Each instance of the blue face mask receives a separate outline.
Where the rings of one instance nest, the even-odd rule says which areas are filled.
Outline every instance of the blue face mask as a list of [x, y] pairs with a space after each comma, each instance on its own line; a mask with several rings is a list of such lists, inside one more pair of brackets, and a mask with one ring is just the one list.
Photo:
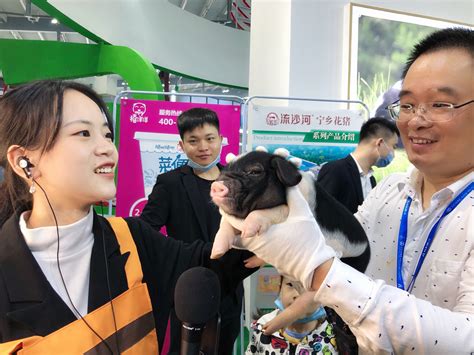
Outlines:
[[376, 161], [375, 166], [381, 168], [388, 166], [393, 160], [394, 158], [394, 153], [390, 151], [386, 157], [381, 157]]
[[190, 159], [188, 159], [188, 161], [187, 165], [196, 170], [198, 170], [204, 172], [208, 171], [215, 166], [220, 162], [220, 155], [218, 155], [215, 160], [207, 165], [202, 165], [195, 162]]
[[[322, 306], [317, 309], [310, 315], [303, 318], [297, 320], [295, 323], [308, 323], [308, 322], [316, 320], [326, 316], [326, 312]], [[274, 302], [277, 307], [281, 310], [284, 310], [284, 307], [282, 303], [280, 298], [277, 298]]]
[[203, 165], [199, 164], [188, 158], [188, 161], [187, 165], [188, 165], [192, 168], [201, 172], [204, 172], [208, 171], [215, 166], [220, 162], [220, 157], [222, 149], [222, 145], [219, 153], [215, 159], [215, 160], [210, 163], [206, 165]]
[[274, 302], [274, 303], [277, 307], [278, 309], [283, 310], [284, 310], [284, 307], [280, 298], [278, 297]]
[[384, 141], [384, 144], [390, 152], [384, 157], [380, 156], [379, 157], [375, 163], [374, 165], [377, 167], [382, 168], [387, 166], [393, 161], [394, 157], [394, 152], [390, 150]]
[[307, 335], [311, 333], [311, 331], [304, 332], [302, 333], [290, 330], [291, 329], [286, 328], [284, 331], [285, 334], [293, 338], [300, 340], [307, 336]]

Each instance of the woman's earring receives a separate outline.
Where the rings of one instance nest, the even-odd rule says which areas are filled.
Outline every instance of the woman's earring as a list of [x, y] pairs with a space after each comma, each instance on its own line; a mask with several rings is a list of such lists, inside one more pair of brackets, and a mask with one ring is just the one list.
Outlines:
[[34, 192], [35, 194], [36, 188], [35, 183], [33, 179], [31, 186], [30, 184], [29, 193], [33, 194]]

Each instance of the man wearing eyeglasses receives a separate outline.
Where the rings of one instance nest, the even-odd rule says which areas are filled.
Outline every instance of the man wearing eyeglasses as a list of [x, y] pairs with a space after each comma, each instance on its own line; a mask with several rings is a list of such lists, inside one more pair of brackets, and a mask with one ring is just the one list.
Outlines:
[[[361, 353], [461, 354], [474, 352], [474, 112], [474, 33], [472, 29], [452, 28], [438, 31], [430, 35], [414, 47], [403, 74], [403, 83], [399, 101], [387, 106], [396, 122], [409, 159], [414, 166], [409, 172], [393, 174], [382, 181], [373, 189], [355, 215], [359, 220], [369, 237], [371, 249], [371, 259], [365, 275], [342, 263], [326, 243], [317, 225], [312, 228], [300, 229], [298, 235], [283, 233], [290, 223], [302, 223], [306, 211], [302, 197], [290, 189], [288, 195], [291, 220], [277, 225], [257, 237], [243, 239], [242, 244], [262, 259], [276, 267], [280, 272], [302, 282], [306, 288], [314, 291], [302, 296], [276, 318], [265, 330], [270, 333], [297, 318], [316, 303], [333, 308], [349, 326], [356, 337]], [[293, 238], [298, 238], [298, 248], [291, 248]]]

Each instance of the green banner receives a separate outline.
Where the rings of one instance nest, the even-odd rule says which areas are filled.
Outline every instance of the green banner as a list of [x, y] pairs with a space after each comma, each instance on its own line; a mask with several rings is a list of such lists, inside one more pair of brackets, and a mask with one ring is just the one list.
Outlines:
[[334, 143], [338, 143], [357, 144], [359, 141], [359, 132], [355, 131], [345, 131], [323, 130], [313, 130], [310, 132], [306, 133], [303, 142], [313, 142]]

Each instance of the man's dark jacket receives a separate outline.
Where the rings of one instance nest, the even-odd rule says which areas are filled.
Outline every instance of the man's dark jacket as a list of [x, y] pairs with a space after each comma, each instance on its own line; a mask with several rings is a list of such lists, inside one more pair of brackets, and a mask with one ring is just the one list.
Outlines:
[[[140, 217], [158, 231], [164, 226], [166, 226], [167, 235], [174, 238], [190, 243], [196, 240], [202, 240], [208, 242], [212, 242], [218, 229], [208, 231], [206, 223], [206, 218], [205, 209], [208, 208], [208, 201], [202, 195], [199, 189], [197, 178], [189, 166], [186, 165], [165, 173], [158, 175], [156, 182]], [[223, 167], [218, 165], [220, 171]], [[217, 208], [215, 213], [218, 213]]]
[[[0, 229], [0, 343], [36, 335], [45, 336], [75, 320], [74, 314], [50, 285], [27, 245], [19, 227], [19, 215], [12, 215]], [[179, 276], [190, 267], [205, 266], [215, 271], [219, 278], [223, 294], [232, 293], [236, 286], [255, 269], [250, 270], [243, 267], [243, 260], [251, 256], [248, 252], [233, 251], [219, 260], [210, 260], [211, 243], [196, 242], [187, 245], [181, 242], [165, 237], [137, 218], [125, 218], [137, 247], [144, 278], [149, 291], [160, 349], [162, 348], [170, 310], [173, 306], [174, 287]], [[104, 254], [103, 237], [105, 241], [105, 254], [107, 260], [111, 292], [113, 298], [120, 294], [128, 288], [124, 266], [129, 254], [121, 254], [118, 242], [112, 229], [107, 221], [102, 217], [94, 215], [93, 227], [94, 241], [91, 258], [88, 312], [91, 312], [109, 301]]]
[[[218, 209], [209, 210], [209, 201], [210, 197], [202, 195], [198, 185], [197, 177], [189, 166], [185, 165], [173, 170], [159, 175], [140, 217], [158, 231], [165, 225], [168, 236], [189, 243], [199, 240], [207, 242], [212, 242], [218, 229], [209, 230], [206, 221], [206, 213], [216, 213], [220, 219]], [[228, 329], [229, 323], [240, 323], [240, 317], [242, 305], [243, 286], [239, 285], [234, 294], [230, 295], [222, 300], [220, 311], [222, 319], [222, 329]], [[179, 325], [176, 319], [171, 317], [172, 325], [171, 336], [178, 336]], [[221, 341], [230, 336], [221, 332]], [[222, 165], [218, 164], [219, 171], [223, 169]], [[172, 343], [172, 352], [177, 349]]]
[[[320, 185], [353, 213], [357, 212], [358, 206], [362, 204], [364, 199], [359, 171], [356, 163], [354, 159], [351, 155], [349, 155], [342, 159], [332, 161], [324, 164], [319, 172], [317, 180]], [[372, 176], [370, 179], [372, 189], [376, 184], [375, 178]]]

